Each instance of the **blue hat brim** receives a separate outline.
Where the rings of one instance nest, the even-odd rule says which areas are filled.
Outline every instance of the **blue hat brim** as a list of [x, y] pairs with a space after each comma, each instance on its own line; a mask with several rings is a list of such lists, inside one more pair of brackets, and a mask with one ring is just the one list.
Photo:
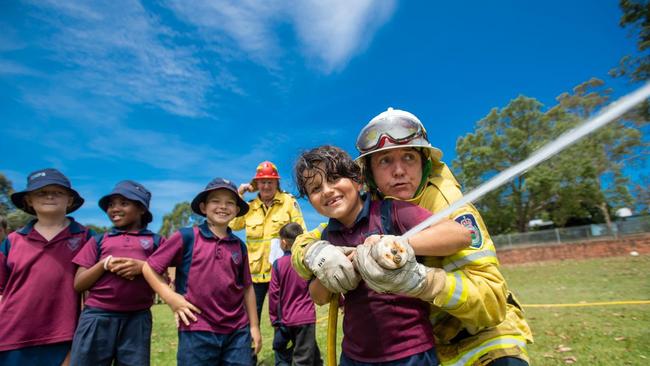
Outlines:
[[132, 201], [140, 203], [146, 210], [145, 214], [143, 214], [142, 219], [143, 220], [142, 224], [145, 225], [153, 221], [153, 215], [149, 210], [146, 203], [141, 198], [126, 190], [120, 189], [118, 188], [109, 194], [102, 197], [98, 202], [99, 207], [106, 213], [108, 208], [111, 196], [119, 195], [124, 197]]
[[25, 196], [29, 193], [50, 185], [54, 185], [62, 187], [69, 191], [73, 197], [73, 202], [71, 206], [66, 209], [66, 213], [71, 213], [75, 211], [81, 207], [85, 201], [79, 194], [78, 192], [71, 188], [59, 184], [48, 182], [37, 182], [29, 188], [19, 192], [14, 192], [10, 197], [12, 202], [15, 207], [27, 213], [32, 215], [36, 215], [36, 214], [32, 207], [28, 206], [25, 201]]
[[240, 209], [236, 216], [239, 217], [245, 215], [249, 210], [249, 205], [241, 197], [236, 191], [233, 192], [233, 190], [226, 186], [220, 186], [216, 187], [202, 191], [192, 200], [191, 204], [191, 208], [194, 213], [203, 217], [206, 217], [206, 215], [200, 211], [200, 204], [205, 201], [208, 194], [213, 191], [220, 189], [224, 189], [229, 191], [234, 193], [237, 201], [237, 205]]

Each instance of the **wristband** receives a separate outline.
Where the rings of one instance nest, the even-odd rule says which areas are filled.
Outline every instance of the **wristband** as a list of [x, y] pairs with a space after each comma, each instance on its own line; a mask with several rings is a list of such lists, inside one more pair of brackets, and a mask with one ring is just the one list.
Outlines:
[[108, 270], [108, 266], [113, 257], [111, 254], [104, 259], [104, 263], [103, 266], [104, 270]]

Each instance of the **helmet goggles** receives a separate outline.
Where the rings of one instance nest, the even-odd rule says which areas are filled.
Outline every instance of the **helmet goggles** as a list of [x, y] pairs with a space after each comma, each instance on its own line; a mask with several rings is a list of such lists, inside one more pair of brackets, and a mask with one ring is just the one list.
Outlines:
[[427, 157], [438, 160], [442, 157], [441, 151], [430, 144], [425, 128], [416, 116], [406, 111], [396, 110], [389, 107], [387, 111], [383, 112], [371, 120], [361, 131], [357, 138], [356, 147], [360, 154], [356, 159], [359, 159], [379, 151], [398, 148], [422, 148]]
[[428, 145], [427, 133], [419, 122], [403, 117], [395, 117], [378, 120], [366, 126], [361, 132], [357, 140], [356, 147], [359, 152], [363, 154], [389, 146], [389, 144], [398, 145], [405, 145], [417, 139], [424, 139], [424, 145]]

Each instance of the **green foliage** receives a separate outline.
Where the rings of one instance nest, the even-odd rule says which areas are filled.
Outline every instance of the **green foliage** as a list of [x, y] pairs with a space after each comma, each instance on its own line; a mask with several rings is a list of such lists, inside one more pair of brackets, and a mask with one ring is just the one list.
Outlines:
[[102, 234], [108, 232], [110, 229], [110, 227], [94, 225], [95, 224], [85, 224], [85, 226], [89, 229], [93, 231], [97, 234]]
[[0, 175], [0, 215], [6, 216], [13, 208], [13, 205], [10, 199], [11, 194], [14, 192], [11, 181], [5, 177], [1, 172]]
[[[640, 164], [646, 157], [647, 142], [642, 139], [641, 129], [648, 124], [647, 120], [627, 118], [602, 128], [579, 143], [522, 175], [482, 199], [477, 205], [481, 211], [488, 227], [493, 234], [527, 231], [527, 223], [532, 219], [539, 218], [550, 219], [560, 226], [574, 223], [610, 222], [610, 209], [632, 205], [633, 201], [629, 188], [630, 180], [624, 173], [623, 168], [632, 164]], [[494, 109], [478, 122], [474, 132], [460, 138], [457, 142], [457, 157], [453, 165], [461, 182], [470, 187], [474, 187], [529, 156], [536, 150], [591, 116], [608, 102], [611, 90], [605, 88], [602, 80], [592, 79], [577, 86], [572, 93], [564, 93], [557, 98], [558, 104], [544, 111], [542, 104], [533, 98], [520, 96], [501, 109]]]
[[629, 77], [632, 81], [641, 82], [648, 80], [650, 73], [650, 55], [648, 52], [650, 49], [650, 2], [646, 0], [639, 1], [629, 0], [620, 0], [619, 6], [623, 12], [620, 22], [620, 27], [631, 27], [634, 35], [637, 37], [637, 49], [641, 55], [628, 55], [623, 57], [620, 62], [618, 68], [613, 69], [610, 73], [614, 77], [625, 76]]
[[201, 220], [201, 217], [193, 213], [189, 202], [183, 202], [176, 204], [171, 213], [164, 215], [161, 228], [159, 234], [165, 237], [167, 237], [180, 228], [198, 224]]
[[8, 225], [8, 229], [10, 232], [18, 229], [24, 226], [36, 217], [16, 209], [8, 213], [6, 217]]

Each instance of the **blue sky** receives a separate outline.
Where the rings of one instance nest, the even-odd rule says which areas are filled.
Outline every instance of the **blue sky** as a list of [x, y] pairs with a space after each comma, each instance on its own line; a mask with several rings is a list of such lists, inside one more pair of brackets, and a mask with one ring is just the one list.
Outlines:
[[[279, 168], [284, 189], [296, 193], [290, 170], [299, 152], [326, 143], [340, 146], [355, 156], [354, 142], [360, 129], [374, 116], [390, 106], [411, 111], [424, 122], [432, 142], [443, 150], [445, 162], [452, 163], [457, 138], [473, 130], [474, 124], [494, 107], [502, 107], [522, 93], [552, 106], [555, 97], [591, 77], [604, 78], [618, 96], [633, 89], [624, 81], [606, 76], [623, 55], [634, 53], [635, 41], [629, 30], [618, 27], [621, 12], [614, 0], [522, 2], [518, 1], [472, 2], [378, 1], [207, 1], [45, 1], [0, 1], [0, 117], [3, 139], [0, 149], [0, 170], [22, 191], [27, 173], [43, 167], [56, 167], [68, 175], [87, 202], [74, 216], [81, 222], [102, 225], [111, 224], [96, 203], [120, 179], [135, 179], [152, 190], [153, 229], [158, 230], [162, 217], [178, 202], [191, 199], [215, 175], [241, 182], [250, 180], [259, 161], [272, 160]], [[322, 220], [304, 199], [301, 203], [309, 228]]]

